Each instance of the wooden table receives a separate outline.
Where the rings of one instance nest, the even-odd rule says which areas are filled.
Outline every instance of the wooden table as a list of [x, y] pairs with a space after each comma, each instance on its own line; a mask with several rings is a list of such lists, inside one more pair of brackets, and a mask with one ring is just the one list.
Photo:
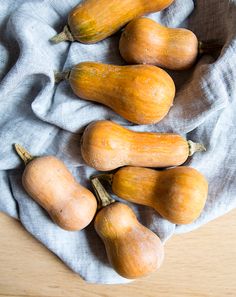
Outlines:
[[71, 271], [54, 255], [27, 233], [18, 222], [0, 213], [0, 236], [1, 240], [0, 251], [0, 297], [20, 296], [41, 297], [68, 297], [94, 297], [98, 296], [105, 297], [135, 297], [139, 296], [146, 297], [203, 297], [208, 296], [217, 297], [236, 296], [236, 210], [192, 233], [174, 236], [166, 245], [166, 260], [160, 271], [145, 279], [139, 280], [127, 285], [108, 286], [87, 284]]

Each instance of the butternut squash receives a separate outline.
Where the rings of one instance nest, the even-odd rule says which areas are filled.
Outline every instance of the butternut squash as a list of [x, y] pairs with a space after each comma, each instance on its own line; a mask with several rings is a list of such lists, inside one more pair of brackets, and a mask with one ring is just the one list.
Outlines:
[[167, 28], [148, 18], [138, 18], [128, 24], [122, 34], [119, 45], [121, 55], [126, 62], [133, 64], [150, 64], [173, 70], [183, 70], [191, 67], [196, 61], [199, 54], [208, 53], [219, 48], [223, 47], [215, 42], [217, 41], [204, 42], [200, 42], [192, 31], [181, 28]]
[[68, 18], [68, 25], [64, 27], [64, 31], [51, 39], [55, 44], [64, 41], [79, 41], [86, 44], [95, 43], [106, 38], [114, 33], [131, 20], [139, 16], [149, 13], [162, 10], [170, 5], [174, 0], [118, 0], [84, 0], [70, 12]]
[[26, 166], [22, 178], [22, 184], [27, 193], [40, 205], [46, 210], [54, 222], [62, 228], [66, 230], [73, 231], [80, 230], [86, 227], [92, 220], [97, 209], [97, 202], [95, 197], [90, 191], [79, 184], [76, 181], [62, 161], [53, 156], [32, 157], [23, 147], [17, 144], [15, 148], [18, 154], [25, 163]]
[[169, 169], [162, 171], [158, 171], [151, 169], [136, 167], [128, 167], [130, 166], [119, 169], [115, 174], [100, 175], [100, 178], [107, 179], [112, 186], [113, 192], [118, 196], [128, 201], [139, 204], [148, 206], [153, 208], [162, 216], [173, 223], [178, 224], [187, 224], [191, 223], [197, 219], [201, 213], [205, 205], [208, 194], [208, 183], [204, 176], [195, 169], [183, 166]]
[[69, 81], [71, 87], [76, 95], [83, 99], [97, 102], [107, 106], [126, 119], [134, 123], [141, 124], [149, 124], [156, 123], [165, 117], [173, 103], [175, 92], [175, 86], [173, 81], [169, 75], [163, 70], [157, 67], [146, 65], [124, 66], [117, 66], [91, 62], [83, 62], [73, 67], [71, 71], [66, 72], [56, 75], [56, 80], [65, 79]]
[[147, 275], [157, 270], [162, 264], [164, 256], [164, 248], [158, 236], [154, 233], [139, 223], [132, 209], [123, 203], [114, 202], [109, 196], [97, 178], [92, 178], [92, 183], [97, 194], [97, 198], [101, 203], [102, 208], [96, 216], [94, 224], [96, 231], [103, 241], [105, 246], [108, 258], [111, 265], [117, 273], [126, 278], [131, 279], [142, 277]]
[[164, 167], [177, 166], [183, 164], [188, 158], [196, 152], [205, 150], [203, 145], [194, 143], [185, 139], [177, 134], [138, 132], [131, 131], [111, 121], [97, 121], [88, 125], [83, 134], [81, 142], [81, 151], [83, 158], [88, 165], [100, 171], [108, 171], [127, 165], [145, 167]]

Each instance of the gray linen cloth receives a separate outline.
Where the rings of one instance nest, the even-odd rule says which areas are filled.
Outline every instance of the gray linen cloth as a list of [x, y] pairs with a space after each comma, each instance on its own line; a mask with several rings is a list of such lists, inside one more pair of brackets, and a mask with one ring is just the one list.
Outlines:
[[105, 119], [113, 120], [136, 131], [155, 131], [176, 132], [196, 142], [203, 142], [207, 148], [207, 153], [197, 154], [185, 163], [197, 169], [205, 175], [209, 182], [209, 195], [203, 214], [191, 225], [177, 226], [160, 217], [150, 208], [130, 204], [141, 222], [160, 236], [163, 242], [174, 234], [191, 231], [236, 207], [235, 157], [236, 153], [236, 1], [216, 0], [176, 0], [172, 6], [163, 12], [150, 15], [151, 18], [171, 27], [185, 26], [194, 31], [201, 40], [217, 39], [225, 45], [218, 57], [202, 56], [195, 67], [190, 71], [171, 73], [177, 85], [177, 93], [174, 106], [167, 117], [159, 124], [147, 126], [132, 125], [104, 106], [77, 98], [72, 92], [68, 84], [64, 81], [55, 87], [53, 71], [67, 69], [78, 62], [90, 60], [122, 65], [124, 63], [119, 55], [118, 49], [119, 33], [95, 45], [62, 43], [54, 46], [48, 40], [63, 28], [68, 12], [80, 1], [76, 0], [0, 0], [0, 182], [0, 210], [20, 220], [26, 229], [60, 258], [74, 271], [90, 282], [103, 283], [124, 283], [128, 281], [115, 273], [108, 263], [103, 244], [95, 232], [92, 224], [81, 232], [68, 232], [61, 229], [54, 224], [43, 209], [26, 194], [21, 184], [21, 176], [24, 168], [12, 147], [12, 143], [19, 143], [26, 147], [33, 155], [53, 154], [64, 161], [78, 181], [85, 186], [91, 187], [87, 178], [95, 171], [87, 166], [81, 157], [79, 144], [82, 130], [90, 121]]

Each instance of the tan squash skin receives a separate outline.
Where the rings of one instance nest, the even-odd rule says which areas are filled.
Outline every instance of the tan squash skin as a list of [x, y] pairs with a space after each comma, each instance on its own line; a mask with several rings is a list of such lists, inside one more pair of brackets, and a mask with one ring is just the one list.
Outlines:
[[100, 171], [108, 171], [127, 165], [146, 167], [165, 167], [181, 165], [186, 161], [190, 154], [190, 148], [187, 140], [176, 134], [138, 132], [134, 132], [123, 127], [111, 121], [98, 121], [91, 123], [85, 130], [81, 142], [81, 150], [83, 158], [88, 165]]
[[139, 16], [152, 12], [159, 11], [169, 6], [174, 0], [118, 0], [86, 0], [74, 8], [70, 13], [68, 17], [68, 27], [69, 31], [65, 29], [64, 37], [61, 33], [61, 39], [56, 39], [56, 42], [67, 40], [73, 41], [76, 40], [86, 44], [98, 42], [106, 38], [114, 33], [131, 20]]
[[173, 70], [183, 70], [191, 67], [196, 61], [199, 50], [199, 43], [197, 38], [194, 33], [189, 30], [180, 28], [174, 29], [165, 27], [150, 19], [146, 18], [138, 18], [129, 23], [122, 34], [119, 46], [121, 55], [128, 63], [135, 64], [150, 64]]
[[157, 123], [165, 117], [173, 103], [175, 92], [175, 86], [173, 81], [167, 73], [158, 67], [145, 65], [125, 66], [117, 66], [91, 62], [85, 62], [77, 65], [72, 69], [69, 75], [69, 82], [75, 94], [81, 98], [103, 104], [109, 107], [126, 119], [134, 123], [141, 124], [146, 124]]
[[155, 209], [162, 216], [173, 223], [178, 224], [189, 224], [198, 218], [204, 208], [208, 193], [208, 183], [204, 176], [195, 169], [183, 166], [165, 170], [163, 171], [156, 171], [151, 169], [136, 167], [125, 167], [118, 170], [112, 177], [112, 191], [118, 196], [128, 201], [143, 205], [149, 206]]
[[27, 164], [22, 177], [23, 186], [27, 193], [40, 205], [47, 211], [54, 222], [64, 229], [71, 231], [81, 230], [87, 226], [92, 220], [97, 209], [97, 204], [96, 199], [90, 191], [79, 184], [74, 178], [62, 161], [52, 156], [36, 157]]
[[[147, 275], [157, 270], [162, 264], [164, 257], [164, 248], [158, 236], [138, 222], [138, 221], [132, 209], [125, 204], [116, 202], [112, 203], [108, 201], [108, 205], [101, 209], [96, 216], [94, 224], [96, 231], [103, 241], [104, 242], [108, 258], [110, 263], [117, 273], [126, 278], [131, 279], [142, 277]], [[95, 192], [99, 192], [98, 187]], [[103, 198], [100, 196], [98, 200]]]

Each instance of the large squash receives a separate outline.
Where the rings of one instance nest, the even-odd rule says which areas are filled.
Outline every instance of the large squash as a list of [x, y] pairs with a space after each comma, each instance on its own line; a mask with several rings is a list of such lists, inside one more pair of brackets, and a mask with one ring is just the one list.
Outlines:
[[111, 121], [98, 121], [90, 124], [84, 131], [81, 142], [81, 150], [83, 158], [89, 166], [101, 171], [108, 171], [127, 165], [146, 167], [162, 167], [177, 166], [182, 164], [187, 160], [189, 156], [193, 155], [195, 152], [205, 150], [204, 146], [186, 140], [178, 134], [168, 133], [135, 132], [127, 129]]
[[131, 20], [139, 16], [149, 13], [162, 10], [170, 5], [174, 0], [84, 0], [69, 13], [68, 20], [68, 26], [65, 26], [64, 31], [51, 40], [56, 43], [67, 40], [72, 41], [76, 40], [85, 43], [95, 43], [106, 38], [114, 33]]
[[138, 18], [129, 23], [124, 30], [121, 36], [119, 46], [122, 57], [130, 64], [150, 64], [173, 70], [183, 70], [191, 67], [196, 61], [198, 56], [204, 54], [210, 54], [217, 53], [222, 48], [222, 44], [218, 40], [199, 41], [194, 33], [188, 29], [180, 28], [169, 28], [161, 25], [153, 20], [146, 18]]
[[96, 177], [91, 179], [98, 199], [102, 208], [98, 213], [95, 218], [94, 226], [96, 231], [103, 241], [105, 246], [106, 252], [110, 263], [116, 272], [122, 276], [129, 279], [134, 279], [142, 277], [156, 271], [162, 264], [164, 256], [164, 248], [158, 236], [140, 223], [138, 221], [132, 209], [128, 206], [122, 203], [114, 202], [109, 196], [97, 178]]
[[92, 62], [84, 62], [75, 66], [68, 72], [62, 73], [61, 77], [68, 80], [75, 94], [81, 98], [103, 104], [109, 107], [126, 119], [137, 124], [149, 124], [156, 123], [165, 117], [173, 103], [175, 92], [175, 86], [173, 81], [169, 75], [163, 70], [157, 67], [148, 65], [122, 66], [118, 66]]
[[100, 175], [100, 179], [105, 178], [109, 180], [112, 186], [113, 192], [118, 196], [128, 201], [135, 203], [152, 207], [165, 218], [175, 224], [189, 224], [198, 218], [204, 207], [208, 193], [208, 183], [204, 176], [195, 169], [182, 166], [161, 171], [145, 168], [127, 166], [120, 169], [112, 175]]
[[24, 148], [19, 145], [15, 145], [16, 150], [19, 155], [24, 161], [26, 166], [22, 178], [22, 184], [27, 193], [41, 206], [46, 210], [55, 223], [59, 225], [62, 228], [71, 231], [77, 231], [86, 227], [92, 220], [97, 209], [97, 203], [96, 199], [92, 193], [77, 182], [62, 161], [53, 156], [32, 157]]
[[167, 28], [148, 18], [140, 18], [134, 20], [128, 24], [122, 34], [119, 46], [121, 55], [128, 63], [135, 64], [150, 64], [174, 70], [182, 70], [191, 67], [196, 61], [199, 51], [199, 43], [195, 34], [189, 30], [180, 28]]

